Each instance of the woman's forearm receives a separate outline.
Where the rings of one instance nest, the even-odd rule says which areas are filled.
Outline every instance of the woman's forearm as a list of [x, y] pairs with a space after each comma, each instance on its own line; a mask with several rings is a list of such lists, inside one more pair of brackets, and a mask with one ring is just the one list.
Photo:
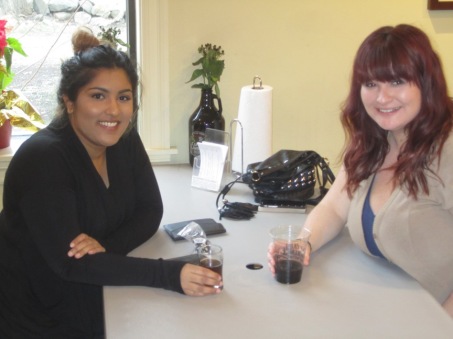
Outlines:
[[343, 167], [338, 174], [332, 186], [326, 195], [322, 200], [308, 215], [305, 225], [312, 233], [310, 240], [313, 250], [316, 250], [337, 236], [343, 228], [346, 222], [351, 200], [344, 188], [346, 183], [346, 174]]
[[310, 241], [313, 251], [318, 249], [330, 241], [334, 238], [340, 233], [344, 226], [345, 222], [326, 204], [321, 203], [312, 210], [309, 214], [305, 223], [304, 227], [311, 231]]

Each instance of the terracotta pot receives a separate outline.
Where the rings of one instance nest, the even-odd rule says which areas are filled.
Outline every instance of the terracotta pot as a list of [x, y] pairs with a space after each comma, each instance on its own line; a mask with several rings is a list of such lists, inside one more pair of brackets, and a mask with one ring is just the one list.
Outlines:
[[10, 146], [11, 135], [12, 131], [12, 127], [9, 120], [6, 120], [4, 124], [0, 127], [0, 149], [6, 148]]

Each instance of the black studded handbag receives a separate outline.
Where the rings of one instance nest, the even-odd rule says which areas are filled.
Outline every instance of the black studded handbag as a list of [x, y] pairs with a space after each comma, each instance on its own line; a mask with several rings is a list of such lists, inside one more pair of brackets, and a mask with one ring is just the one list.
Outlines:
[[[220, 217], [239, 220], [250, 219], [263, 207], [267, 206], [289, 208], [303, 208], [307, 205], [317, 205], [328, 191], [328, 186], [334, 182], [335, 177], [326, 160], [314, 151], [281, 150], [261, 162], [253, 163], [248, 165], [245, 173], [226, 185], [217, 196], [216, 205], [219, 211]], [[235, 183], [245, 183], [252, 189], [257, 205], [248, 203], [236, 202], [229, 202], [225, 197]], [[219, 199], [222, 198], [223, 206], [219, 207]], [[319, 194], [315, 194], [316, 185], [319, 189]]]
[[[302, 203], [316, 205], [328, 191], [326, 185], [333, 182], [335, 178], [325, 159], [314, 151], [281, 150], [261, 162], [249, 164], [246, 171], [242, 177], [243, 182], [249, 185], [252, 190], [255, 197], [255, 201], [259, 203], [272, 203], [276, 204], [285, 202]], [[319, 182], [319, 195], [314, 198], [316, 183]]]

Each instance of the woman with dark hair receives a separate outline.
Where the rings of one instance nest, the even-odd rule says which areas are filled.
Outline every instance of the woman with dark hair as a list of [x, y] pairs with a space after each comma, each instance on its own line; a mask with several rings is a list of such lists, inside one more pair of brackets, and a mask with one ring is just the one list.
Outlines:
[[[367, 254], [393, 262], [413, 277], [439, 301], [453, 317], [453, 198], [453, 101], [448, 95], [446, 82], [440, 60], [425, 33], [411, 25], [399, 25], [395, 27], [382, 27], [370, 34], [361, 45], [355, 58], [350, 91], [341, 113], [341, 118], [347, 137], [343, 158], [344, 163], [334, 183], [325, 198], [308, 215], [305, 226], [312, 231], [311, 242], [312, 250], [316, 250], [334, 238], [346, 225], [354, 242]], [[271, 246], [269, 252], [270, 269], [275, 272]], [[306, 253], [305, 264], [309, 265], [310, 253]]]
[[75, 55], [62, 64], [60, 86], [58, 92], [59, 112], [49, 126], [30, 137], [15, 154], [7, 170], [4, 183], [4, 206], [0, 219], [0, 338], [100, 338], [104, 337], [102, 285], [137, 285], [162, 288], [194, 296], [220, 293], [222, 284], [220, 276], [208, 269], [182, 262], [126, 257], [128, 253], [154, 235], [159, 226], [163, 212], [161, 196], [151, 164], [138, 134], [132, 124], [138, 108], [137, 92], [138, 78], [135, 68], [126, 54], [102, 45], [89, 32], [78, 30], [74, 40]]

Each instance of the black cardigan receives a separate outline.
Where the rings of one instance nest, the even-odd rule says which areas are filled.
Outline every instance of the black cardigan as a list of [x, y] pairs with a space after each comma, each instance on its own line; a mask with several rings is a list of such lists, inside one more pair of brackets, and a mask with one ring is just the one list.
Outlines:
[[[6, 173], [4, 187], [4, 208], [0, 217], [0, 337], [60, 337], [89, 338], [103, 333], [102, 285], [136, 285], [165, 288], [182, 293], [180, 282], [180, 272], [184, 263], [128, 257], [126, 254], [150, 238], [158, 229], [163, 213], [162, 201], [157, 182], [148, 157], [137, 131], [133, 130], [113, 146], [107, 148], [107, 164], [110, 185], [107, 189], [87, 153], [71, 127], [57, 128], [52, 125], [34, 135], [22, 145], [13, 158]], [[106, 248], [106, 252], [75, 259], [67, 256], [70, 241], [82, 232], [94, 237]]]

